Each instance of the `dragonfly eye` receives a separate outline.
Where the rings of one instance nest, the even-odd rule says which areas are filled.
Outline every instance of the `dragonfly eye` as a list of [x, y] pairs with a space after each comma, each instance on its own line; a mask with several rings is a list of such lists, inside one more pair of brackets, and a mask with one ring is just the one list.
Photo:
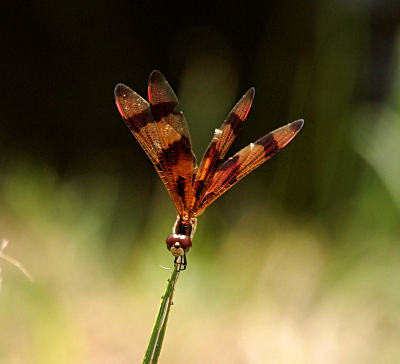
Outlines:
[[167, 237], [166, 242], [168, 249], [171, 250], [171, 248], [180, 249], [180, 248], [184, 250], [184, 251], [188, 251], [191, 248], [192, 244], [190, 237], [186, 235], [178, 234], [172, 234]]

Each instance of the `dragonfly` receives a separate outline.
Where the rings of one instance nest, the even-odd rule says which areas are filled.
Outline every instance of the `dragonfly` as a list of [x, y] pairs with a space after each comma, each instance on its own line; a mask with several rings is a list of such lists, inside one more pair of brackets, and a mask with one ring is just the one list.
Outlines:
[[115, 100], [119, 112], [128, 127], [150, 159], [167, 190], [177, 210], [177, 217], [172, 233], [166, 240], [167, 247], [174, 257], [174, 264], [179, 271], [186, 269], [187, 263], [187, 254], [192, 246], [192, 240], [196, 229], [197, 219], [208, 206], [245, 176], [274, 155], [284, 147], [297, 135], [305, 122], [301, 119], [294, 121], [273, 131], [247, 146], [226, 160], [225, 155], [238, 133], [250, 110], [256, 89], [250, 88], [233, 108], [220, 128], [215, 130], [213, 138], [198, 167], [192, 148], [188, 125], [182, 112], [176, 110], [179, 104], [178, 98], [165, 78], [159, 71], [155, 70], [150, 75], [148, 83], [148, 101], [124, 84], [118, 84], [115, 88]]

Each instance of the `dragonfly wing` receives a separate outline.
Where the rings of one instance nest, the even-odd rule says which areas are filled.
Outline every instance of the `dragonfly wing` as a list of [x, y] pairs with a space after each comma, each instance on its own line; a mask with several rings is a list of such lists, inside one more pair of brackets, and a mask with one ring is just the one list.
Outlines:
[[196, 177], [194, 185], [194, 192], [197, 203], [194, 207], [195, 211], [205, 194], [211, 182], [216, 171], [221, 164], [227, 152], [238, 133], [250, 110], [254, 96], [255, 91], [252, 87], [239, 101], [231, 111], [226, 119], [220, 128], [215, 130], [214, 136], [205, 153], [200, 164]]
[[194, 172], [195, 158], [191, 150], [190, 141], [187, 126], [182, 113], [173, 111], [178, 105], [178, 101], [173, 91], [160, 73], [156, 71], [151, 74], [149, 81], [149, 90], [152, 90], [151, 94], [150, 103], [128, 87], [122, 84], [118, 84], [115, 89], [115, 98], [118, 109], [126, 124], [149, 157], [168, 191], [178, 212], [181, 216], [185, 210], [189, 198], [187, 190], [192, 191], [192, 185]]
[[297, 134], [304, 124], [303, 120], [297, 120], [274, 131], [257, 140], [241, 150], [232, 157], [227, 160], [218, 168], [204, 197], [199, 205], [197, 215], [199, 215], [216, 199], [233, 186], [240, 180], [260, 165], [269, 159], [290, 142]]
[[148, 94], [151, 107], [151, 111], [161, 146], [161, 150], [160, 161], [163, 167], [167, 183], [166, 185], [181, 217], [187, 214], [193, 202], [193, 185], [196, 169], [196, 159], [191, 146], [191, 140], [187, 123], [182, 112], [175, 110], [179, 103], [177, 98], [174, 92], [162, 74], [157, 71], [153, 71], [149, 77]]

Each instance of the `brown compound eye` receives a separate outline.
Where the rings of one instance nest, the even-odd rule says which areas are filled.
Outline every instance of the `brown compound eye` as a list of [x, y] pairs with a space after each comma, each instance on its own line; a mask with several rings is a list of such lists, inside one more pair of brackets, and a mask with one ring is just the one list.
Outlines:
[[181, 248], [185, 250], [186, 252], [186, 250], [191, 248], [192, 244], [190, 237], [186, 235], [178, 234], [172, 234], [167, 237], [166, 242], [167, 245], [170, 250], [173, 247], [177, 249]]

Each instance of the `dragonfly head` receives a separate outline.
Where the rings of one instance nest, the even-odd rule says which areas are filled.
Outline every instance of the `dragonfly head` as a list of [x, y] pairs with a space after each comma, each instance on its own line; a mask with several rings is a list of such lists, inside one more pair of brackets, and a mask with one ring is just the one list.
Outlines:
[[174, 233], [174, 234], [169, 235], [166, 240], [167, 248], [167, 249], [171, 251], [172, 255], [176, 257], [185, 255], [190, 249], [192, 245], [192, 242], [190, 237], [186, 235]]

